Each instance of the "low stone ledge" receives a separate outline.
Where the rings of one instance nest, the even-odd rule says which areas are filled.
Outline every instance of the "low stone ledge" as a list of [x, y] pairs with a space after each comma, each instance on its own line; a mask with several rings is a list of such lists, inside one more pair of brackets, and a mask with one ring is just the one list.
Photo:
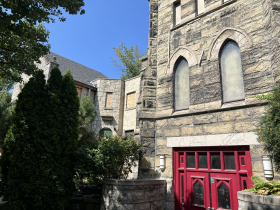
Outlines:
[[255, 210], [262, 209], [279, 210], [280, 208], [280, 196], [276, 196], [268, 195], [270, 196], [257, 195], [253, 193], [241, 191], [237, 193], [239, 206], [239, 210]]
[[128, 209], [135, 210], [139, 209], [143, 210], [160, 209], [165, 209], [166, 184], [166, 180], [105, 180], [103, 184], [101, 210], [107, 210], [116, 209], [121, 210]]

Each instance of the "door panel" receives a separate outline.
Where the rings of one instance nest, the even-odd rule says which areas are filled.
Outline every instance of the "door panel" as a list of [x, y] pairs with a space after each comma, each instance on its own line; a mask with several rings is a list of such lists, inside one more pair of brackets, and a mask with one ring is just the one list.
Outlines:
[[237, 181], [236, 174], [229, 174], [211, 173], [211, 182], [212, 202], [213, 207], [215, 210], [219, 209], [221, 210], [225, 209], [232, 210], [237, 210], [238, 208], [237, 192], [238, 188], [237, 187], [238, 183]]
[[188, 210], [205, 210], [208, 208], [209, 204], [209, 180], [208, 173], [196, 172], [188, 172], [187, 175], [187, 204]]

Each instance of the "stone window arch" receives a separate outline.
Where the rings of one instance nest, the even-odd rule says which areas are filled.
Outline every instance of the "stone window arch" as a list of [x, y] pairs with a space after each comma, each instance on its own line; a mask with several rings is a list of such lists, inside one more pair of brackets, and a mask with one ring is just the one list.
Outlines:
[[242, 100], [245, 98], [245, 93], [244, 89], [243, 76], [241, 56], [240, 48], [236, 42], [230, 39], [227, 39], [222, 46], [219, 55], [222, 84], [223, 102], [229, 102], [233, 101]]
[[190, 96], [189, 77], [189, 64], [187, 60], [184, 57], [180, 56], [176, 62], [174, 68], [174, 107], [175, 111], [184, 110], [184, 109], [188, 109], [190, 105]]
[[230, 39], [234, 41], [238, 44], [239, 47], [241, 52], [251, 47], [252, 47], [252, 42], [250, 38], [243, 30], [235, 28], [226, 28], [221, 32], [219, 33], [213, 41], [210, 46], [208, 55], [207, 57], [208, 61], [214, 61], [219, 59], [219, 53], [221, 48], [228, 39]]
[[195, 53], [191, 50], [185, 47], [179, 47], [170, 57], [166, 71], [166, 75], [170, 75], [173, 74], [174, 69], [175, 71], [174, 67], [179, 57], [183, 57], [184, 58], [188, 61], [189, 67], [190, 68], [198, 64], [198, 62]]

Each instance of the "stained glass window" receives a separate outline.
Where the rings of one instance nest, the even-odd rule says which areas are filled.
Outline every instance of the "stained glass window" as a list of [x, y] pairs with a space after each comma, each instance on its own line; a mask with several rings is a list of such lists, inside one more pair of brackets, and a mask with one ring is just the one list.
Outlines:
[[223, 48], [221, 52], [220, 59], [221, 70], [222, 80], [223, 102], [227, 102], [244, 99], [245, 97], [244, 87], [243, 82], [243, 76], [241, 58], [240, 50], [238, 46], [235, 42], [231, 41], [229, 41]]
[[226, 209], [231, 209], [230, 200], [230, 192], [228, 187], [223, 183], [218, 187], [218, 202], [219, 208]]
[[203, 186], [198, 180], [193, 186], [193, 193], [194, 199], [193, 204], [197, 205], [204, 206], [204, 191]]
[[177, 62], [175, 66], [175, 110], [181, 110], [189, 108], [190, 103], [189, 100], [189, 66], [187, 60], [183, 59], [185, 58], [180, 58]]

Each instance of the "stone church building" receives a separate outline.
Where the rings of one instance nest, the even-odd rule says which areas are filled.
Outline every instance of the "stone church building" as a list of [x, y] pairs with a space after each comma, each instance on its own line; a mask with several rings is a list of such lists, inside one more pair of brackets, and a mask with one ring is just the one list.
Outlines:
[[[102, 74], [55, 54], [45, 56], [40, 68], [44, 69], [53, 62], [70, 69], [74, 77], [79, 95], [91, 95], [95, 104], [97, 115], [92, 128], [98, 135], [125, 135], [132, 134], [143, 143], [142, 153], [138, 168], [130, 178], [165, 180], [163, 199], [158, 201], [159, 209], [194, 210], [238, 209], [237, 192], [248, 188], [252, 183], [249, 177], [253, 175], [265, 178], [265, 172], [276, 180], [280, 180], [279, 173], [263, 171], [263, 146], [258, 141], [254, 130], [266, 108], [266, 103], [251, 96], [269, 92], [279, 79], [280, 55], [279, 51], [280, 13], [280, 2], [276, 0], [150, 0], [150, 12], [148, 56], [142, 58], [142, 68], [140, 76], [124, 81], [117, 79], [108, 79]], [[54, 55], [57, 61], [50, 61]], [[151, 209], [134, 207], [130, 209]], [[15, 98], [18, 91], [15, 87]]]

